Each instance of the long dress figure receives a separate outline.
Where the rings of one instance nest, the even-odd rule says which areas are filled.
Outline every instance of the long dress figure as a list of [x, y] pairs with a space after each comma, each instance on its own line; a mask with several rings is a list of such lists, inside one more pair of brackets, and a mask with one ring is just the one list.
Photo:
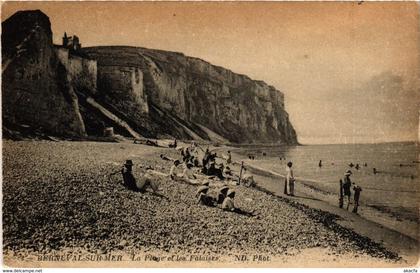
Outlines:
[[[292, 164], [293, 166], [292, 162], [288, 162], [287, 164], [286, 171], [285, 188], [285, 194], [289, 195], [294, 196], [294, 184], [295, 180], [293, 175]], [[289, 189], [289, 191], [287, 191], [287, 186]]]

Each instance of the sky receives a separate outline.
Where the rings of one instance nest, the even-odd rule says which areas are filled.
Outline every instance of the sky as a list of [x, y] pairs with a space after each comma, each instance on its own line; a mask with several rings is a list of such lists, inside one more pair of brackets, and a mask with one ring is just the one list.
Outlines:
[[420, 30], [419, 5], [414, 2], [311, 2], [242, 2], [238, 3], [228, 2], [66, 2], [7, 2], [2, 5], [2, 21], [18, 10], [40, 9], [50, 17], [55, 44], [60, 43], [63, 33], [78, 35], [83, 46], [116, 45], [127, 45], [181, 52], [188, 56], [198, 57], [209, 62], [272, 85], [285, 94], [286, 109], [297, 132], [299, 142], [305, 144], [344, 143], [365, 143], [418, 140], [420, 135], [419, 121], [420, 113]]

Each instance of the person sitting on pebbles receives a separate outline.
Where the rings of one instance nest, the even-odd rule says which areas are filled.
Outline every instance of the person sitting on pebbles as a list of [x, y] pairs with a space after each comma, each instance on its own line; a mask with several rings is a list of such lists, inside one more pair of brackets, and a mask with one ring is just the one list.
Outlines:
[[222, 209], [228, 211], [235, 211], [234, 199], [235, 195], [235, 191], [230, 189], [227, 192], [226, 196], [222, 204]]
[[232, 170], [231, 170], [229, 166], [226, 166], [223, 171], [223, 173], [224, 177], [233, 176]]
[[169, 144], [169, 148], [177, 148], [177, 139], [175, 138], [173, 143], [171, 143]]
[[151, 176], [146, 172], [147, 173], [143, 175], [137, 180], [136, 180], [132, 172], [133, 163], [132, 160], [126, 160], [126, 164], [125, 162], [123, 169], [121, 171], [123, 178], [123, 182], [124, 186], [130, 190], [138, 192], [145, 192], [147, 188], [152, 188], [153, 192], [157, 192], [158, 190], [158, 185], [153, 181]]
[[208, 194], [209, 187], [207, 186], [200, 186], [197, 191], [196, 196], [199, 204], [207, 206], [214, 207], [214, 202], [215, 200], [209, 195]]
[[210, 176], [215, 176], [219, 178], [220, 180], [224, 180], [223, 171], [224, 167], [223, 165], [219, 168], [216, 167], [216, 165], [215, 161], [212, 161], [209, 166], [206, 174]]
[[173, 163], [173, 167], [172, 165], [170, 169], [169, 175], [173, 181], [174, 179], [175, 181], [176, 176], [177, 178], [177, 174], [176, 170], [179, 165], [180, 165], [180, 161], [179, 160], [175, 160]]
[[255, 216], [254, 213], [256, 211], [250, 212], [244, 211], [239, 208], [236, 208], [234, 202], [235, 195], [235, 191], [230, 189], [229, 189], [227, 193], [227, 195], [223, 202], [222, 207], [223, 210], [237, 213], [242, 215], [249, 216]]
[[172, 161], [172, 162], [176, 160], [176, 159], [170, 157], [163, 154], [160, 154], [160, 158], [167, 161]]
[[194, 164], [188, 163], [186, 163], [183, 172], [181, 176], [182, 177], [185, 179], [189, 180], [193, 179], [194, 180], [198, 178], [194, 175], [194, 174], [192, 169], [193, 165]]
[[[186, 163], [181, 164], [178, 159], [176, 160], [170, 170], [169, 176], [173, 179], [171, 180], [184, 182], [195, 185], [200, 184], [198, 181], [197, 177], [194, 173], [192, 169], [193, 165], [190, 163]], [[181, 165], [185, 166], [182, 173], [177, 173], [177, 167]]]
[[229, 191], [229, 187], [225, 186], [224, 186], [220, 188], [219, 191], [217, 200], [217, 204], [222, 205], [224, 201], [227, 196], [227, 192]]

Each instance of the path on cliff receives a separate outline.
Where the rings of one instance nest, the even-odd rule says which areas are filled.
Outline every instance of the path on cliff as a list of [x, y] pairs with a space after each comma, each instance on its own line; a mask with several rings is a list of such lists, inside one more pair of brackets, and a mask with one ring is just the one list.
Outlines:
[[89, 97], [85, 101], [91, 106], [98, 110], [104, 115], [116, 123], [120, 126], [126, 129], [134, 138], [139, 139], [143, 137], [134, 130], [123, 120], [119, 118], [111, 112], [104, 107], [98, 103], [93, 99], [93, 98]]

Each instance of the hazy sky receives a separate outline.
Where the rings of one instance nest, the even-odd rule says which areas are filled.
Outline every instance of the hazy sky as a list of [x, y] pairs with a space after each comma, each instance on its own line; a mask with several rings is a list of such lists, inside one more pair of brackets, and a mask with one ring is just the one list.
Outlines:
[[389, 3], [364, 3], [360, 5], [355, 2], [334, 3], [330, 2], [305, 3], [301, 2], [288, 3], [272, 2], [211, 3], [207, 2], [147, 3], [62, 2], [20, 3], [8, 2], [2, 5], [2, 21], [20, 9], [39, 9], [48, 15], [51, 21], [55, 44], [61, 42], [62, 33], [78, 35], [83, 46], [110, 45], [128, 45], [182, 52], [187, 55], [197, 57], [274, 86], [285, 94], [286, 106], [301, 143], [341, 143], [414, 140], [418, 138], [419, 131], [420, 87], [420, 58], [419, 7], [415, 2]]

